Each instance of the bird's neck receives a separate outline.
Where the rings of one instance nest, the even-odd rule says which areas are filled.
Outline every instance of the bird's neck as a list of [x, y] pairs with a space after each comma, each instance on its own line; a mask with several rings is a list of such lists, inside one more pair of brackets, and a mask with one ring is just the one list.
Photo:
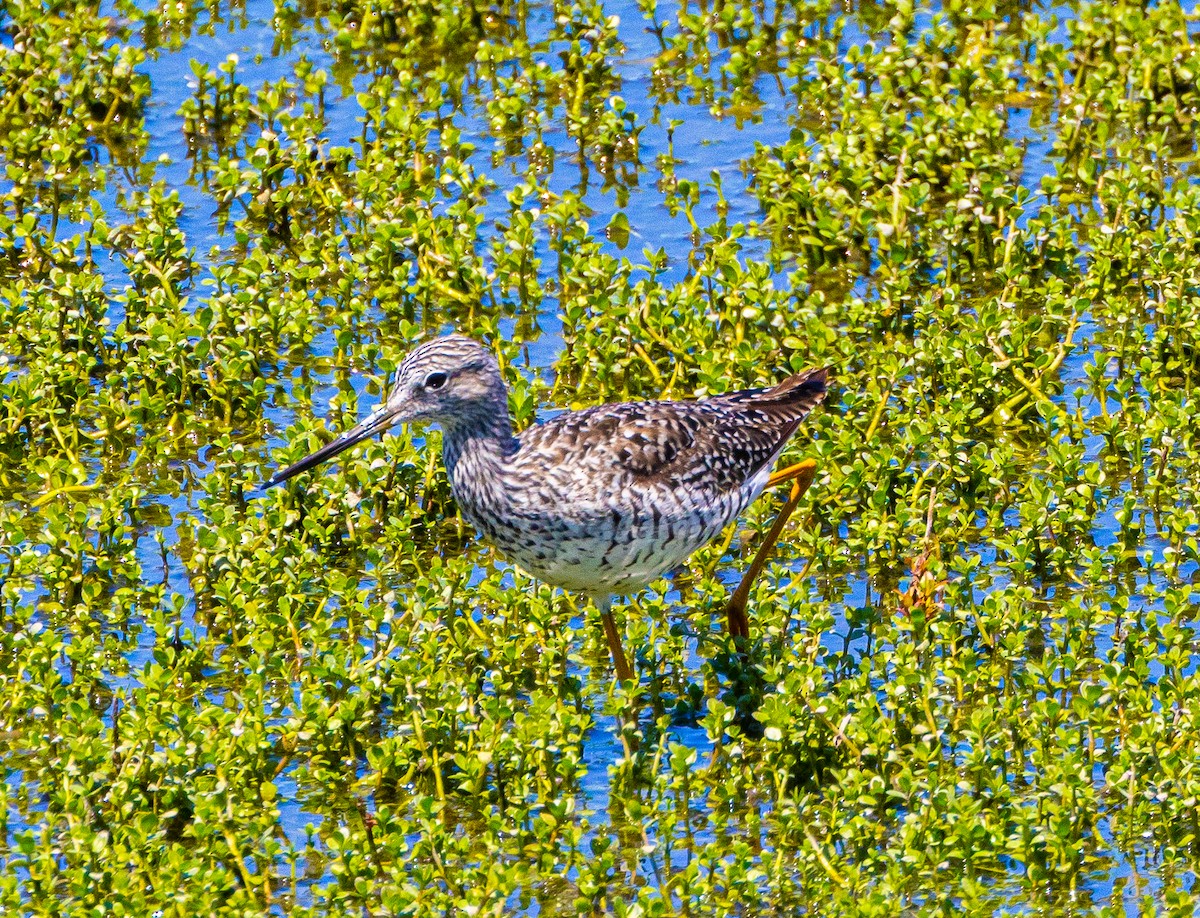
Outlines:
[[474, 416], [468, 416], [443, 424], [443, 457], [449, 480], [457, 493], [464, 479], [498, 475], [507, 458], [517, 450], [517, 439], [513, 436], [511, 421], [506, 404], [492, 406], [493, 410]]

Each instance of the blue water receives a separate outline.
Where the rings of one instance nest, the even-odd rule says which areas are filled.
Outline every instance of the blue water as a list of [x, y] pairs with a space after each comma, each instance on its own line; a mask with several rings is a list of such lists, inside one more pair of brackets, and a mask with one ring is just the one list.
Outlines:
[[[544, 135], [557, 151], [551, 187], [558, 191], [584, 189], [583, 200], [592, 213], [587, 222], [597, 236], [619, 211], [628, 218], [630, 240], [624, 248], [606, 240], [607, 253], [639, 260], [642, 248], [663, 248], [668, 254], [667, 284], [685, 279], [694, 245], [691, 226], [681, 211], [673, 216], [653, 179], [655, 158], [674, 150], [677, 177], [697, 183], [701, 190], [695, 217], [702, 227], [719, 219], [712, 174], [719, 175], [731, 223], [755, 221], [760, 205], [749, 189], [745, 163], [758, 147], [784, 144], [793, 134], [794, 89], [787, 77], [764, 73], [754, 86], [762, 102], [748, 121], [714, 117], [707, 102], [656, 102], [651, 95], [658, 45], [634, 2], [608, 5], [620, 19], [619, 33], [626, 53], [613, 63], [622, 96], [642, 127], [638, 142], [642, 170], [638, 181], [624, 186], [628, 199], [620, 203], [616, 189], [604, 189], [602, 176], [578, 162], [574, 141], [561, 129]], [[215, 69], [236, 55], [239, 80], [253, 87], [291, 77], [302, 59], [321, 69], [333, 68], [328, 36], [315, 29], [301, 30], [281, 53], [273, 24], [275, 5], [271, 0], [251, 0], [236, 23], [215, 22], [205, 31], [196, 30], [177, 50], [160, 49], [140, 67], [155, 88], [146, 109], [146, 125], [152, 139], [146, 159], [158, 163], [155, 175], [183, 201], [185, 236], [202, 263], [215, 264], [234, 243], [231, 220], [223, 227], [216, 217], [218, 202], [195, 174], [180, 108], [194, 90], [193, 60]], [[487, 216], [498, 220], [508, 213], [504, 193], [520, 181], [521, 164], [490, 155], [504, 143], [492, 133], [481, 99], [469, 95], [456, 120], [465, 137], [479, 147], [472, 166], [497, 184]], [[849, 624], [863, 619], [871, 608], [872, 584], [866, 571], [855, 571], [840, 584], [837, 627], [820, 635], [826, 650], [855, 657], [869, 651], [868, 633]], [[622, 753], [613, 717], [600, 713], [586, 751], [588, 773], [581, 792], [594, 825], [603, 824], [610, 793], [609, 769]], [[1026, 214], [1037, 210], [1041, 178], [1053, 173], [1054, 124], [1037, 124], [1030, 109], [1009, 109], [1010, 134], [1027, 145], [1019, 183], [1034, 196]], [[325, 99], [325, 139], [331, 147], [351, 147], [361, 131], [360, 109], [352, 91], [367, 89], [369, 74], [359, 74], [345, 93], [331, 81]], [[528, 345], [528, 375], [549, 380], [563, 342], [556, 301], [546, 300], [537, 318], [541, 334]], [[319, 815], [303, 810], [290, 771], [276, 779], [283, 800], [281, 826], [297, 850], [302, 850]], [[191, 598], [190, 584], [181, 563], [162, 565], [158, 542], [144, 538], [139, 556], [146, 579], [163, 578], [168, 590]], [[1088, 355], [1082, 348], [1063, 364], [1064, 394], [1056, 400], [1069, 411], [1074, 387], [1085, 387]], [[712, 751], [704, 730], [683, 724], [673, 728], [673, 739], [695, 749], [701, 760]], [[293, 418], [290, 404], [269, 410], [271, 447], [282, 445]], [[198, 494], [160, 497], [175, 520], [201, 514]], [[98, 198], [114, 225], [121, 222], [119, 202], [123, 188], [118, 170], [111, 171], [115, 179]], [[316, 371], [315, 405], [327, 404], [341, 390], [332, 373]], [[1117, 879], [1131, 875], [1134, 867], [1120, 863], [1116, 870], [1095, 875], [1090, 892], [1101, 898]], [[123, 289], [129, 277], [118, 259], [101, 259], [101, 270], [114, 293]], [[378, 396], [377, 388], [363, 373], [351, 382], [361, 410]], [[550, 10], [537, 8], [530, 15], [531, 42], [546, 41]], [[1105, 545], [1119, 528], [1111, 509], [1097, 521], [1096, 543]], [[332, 330], [318, 335], [314, 347], [317, 368], [336, 349]], [[147, 631], [142, 647], [128, 660], [135, 673], [150, 659], [155, 636]], [[844, 31], [844, 46], [874, 37], [852, 16]], [[748, 237], [743, 257], [749, 261], [766, 259], [767, 241]], [[555, 262], [543, 233], [536, 253], [548, 267]], [[178, 542], [178, 531], [168, 526], [160, 536], [169, 552]], [[1166, 543], [1152, 537], [1145, 546], [1159, 563]], [[182, 623], [184, 629], [202, 630], [190, 603]], [[797, 591], [816, 589], [800, 579], [802, 560], [792, 566]], [[62, 222], [60, 238], [84, 229]], [[207, 469], [201, 452], [193, 470], [202, 477]], [[1088, 444], [1090, 459], [1104, 446], [1098, 440]], [[501, 332], [513, 333], [517, 319], [502, 322]], [[1096, 333], [1085, 321], [1079, 340]], [[11, 771], [6, 781], [20, 784], [21, 772]], [[1089, 401], [1084, 416], [1096, 414], [1099, 406]], [[106, 0], [102, 10], [115, 16], [115, 6]], [[670, 18], [672, 12], [660, 5], [659, 18]], [[716, 49], [714, 66], [720, 66], [723, 51]], [[1184, 576], [1195, 576], [1194, 566], [1184, 568]]]

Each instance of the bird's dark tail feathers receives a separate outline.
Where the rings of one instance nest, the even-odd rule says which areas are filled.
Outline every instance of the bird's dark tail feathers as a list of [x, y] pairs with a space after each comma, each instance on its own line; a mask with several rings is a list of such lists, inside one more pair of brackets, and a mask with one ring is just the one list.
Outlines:
[[755, 406], [775, 413], [784, 418], [800, 421], [818, 404], [823, 400], [826, 394], [829, 368], [812, 368], [795, 374], [774, 387], [762, 391], [754, 397]]

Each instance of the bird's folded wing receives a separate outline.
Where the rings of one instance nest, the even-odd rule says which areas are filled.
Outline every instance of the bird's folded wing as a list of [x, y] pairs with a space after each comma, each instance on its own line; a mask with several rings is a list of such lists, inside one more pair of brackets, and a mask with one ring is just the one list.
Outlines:
[[775, 458], [805, 416], [825, 395], [825, 371], [811, 370], [792, 377], [774, 388], [745, 390], [702, 400], [611, 404], [559, 416], [520, 434], [521, 446], [535, 446], [538, 455], [553, 455], [556, 447], [598, 473], [597, 482], [606, 474], [623, 476], [630, 486], [667, 485], [717, 493], [740, 487]]

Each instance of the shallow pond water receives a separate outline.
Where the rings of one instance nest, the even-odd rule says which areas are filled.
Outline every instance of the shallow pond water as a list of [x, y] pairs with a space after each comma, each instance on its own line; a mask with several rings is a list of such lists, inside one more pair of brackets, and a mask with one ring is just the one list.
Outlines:
[[[1200, 381], [1200, 190], [1194, 182], [1200, 65], [1194, 16], [1173, 5], [941, 6], [742, 3], [335, 4], [9, 4], [0, 15], [0, 663], [8, 688], [0, 705], [0, 912], [19, 914], [686, 914], [1193, 913], [1200, 786], [1200, 677], [1193, 662], [1200, 577], [1196, 388]], [[617, 689], [595, 610], [514, 571], [456, 517], [432, 430], [397, 431], [286, 487], [262, 492], [261, 481], [366, 413], [413, 341], [453, 328], [487, 339], [501, 355], [518, 425], [605, 400], [699, 395], [770, 382], [810, 364], [831, 366], [835, 383], [788, 455], [816, 457], [819, 476], [752, 595], [753, 645], [740, 652], [722, 630], [724, 604], [781, 501], [764, 496], [732, 533], [617, 611], [641, 691]]]

